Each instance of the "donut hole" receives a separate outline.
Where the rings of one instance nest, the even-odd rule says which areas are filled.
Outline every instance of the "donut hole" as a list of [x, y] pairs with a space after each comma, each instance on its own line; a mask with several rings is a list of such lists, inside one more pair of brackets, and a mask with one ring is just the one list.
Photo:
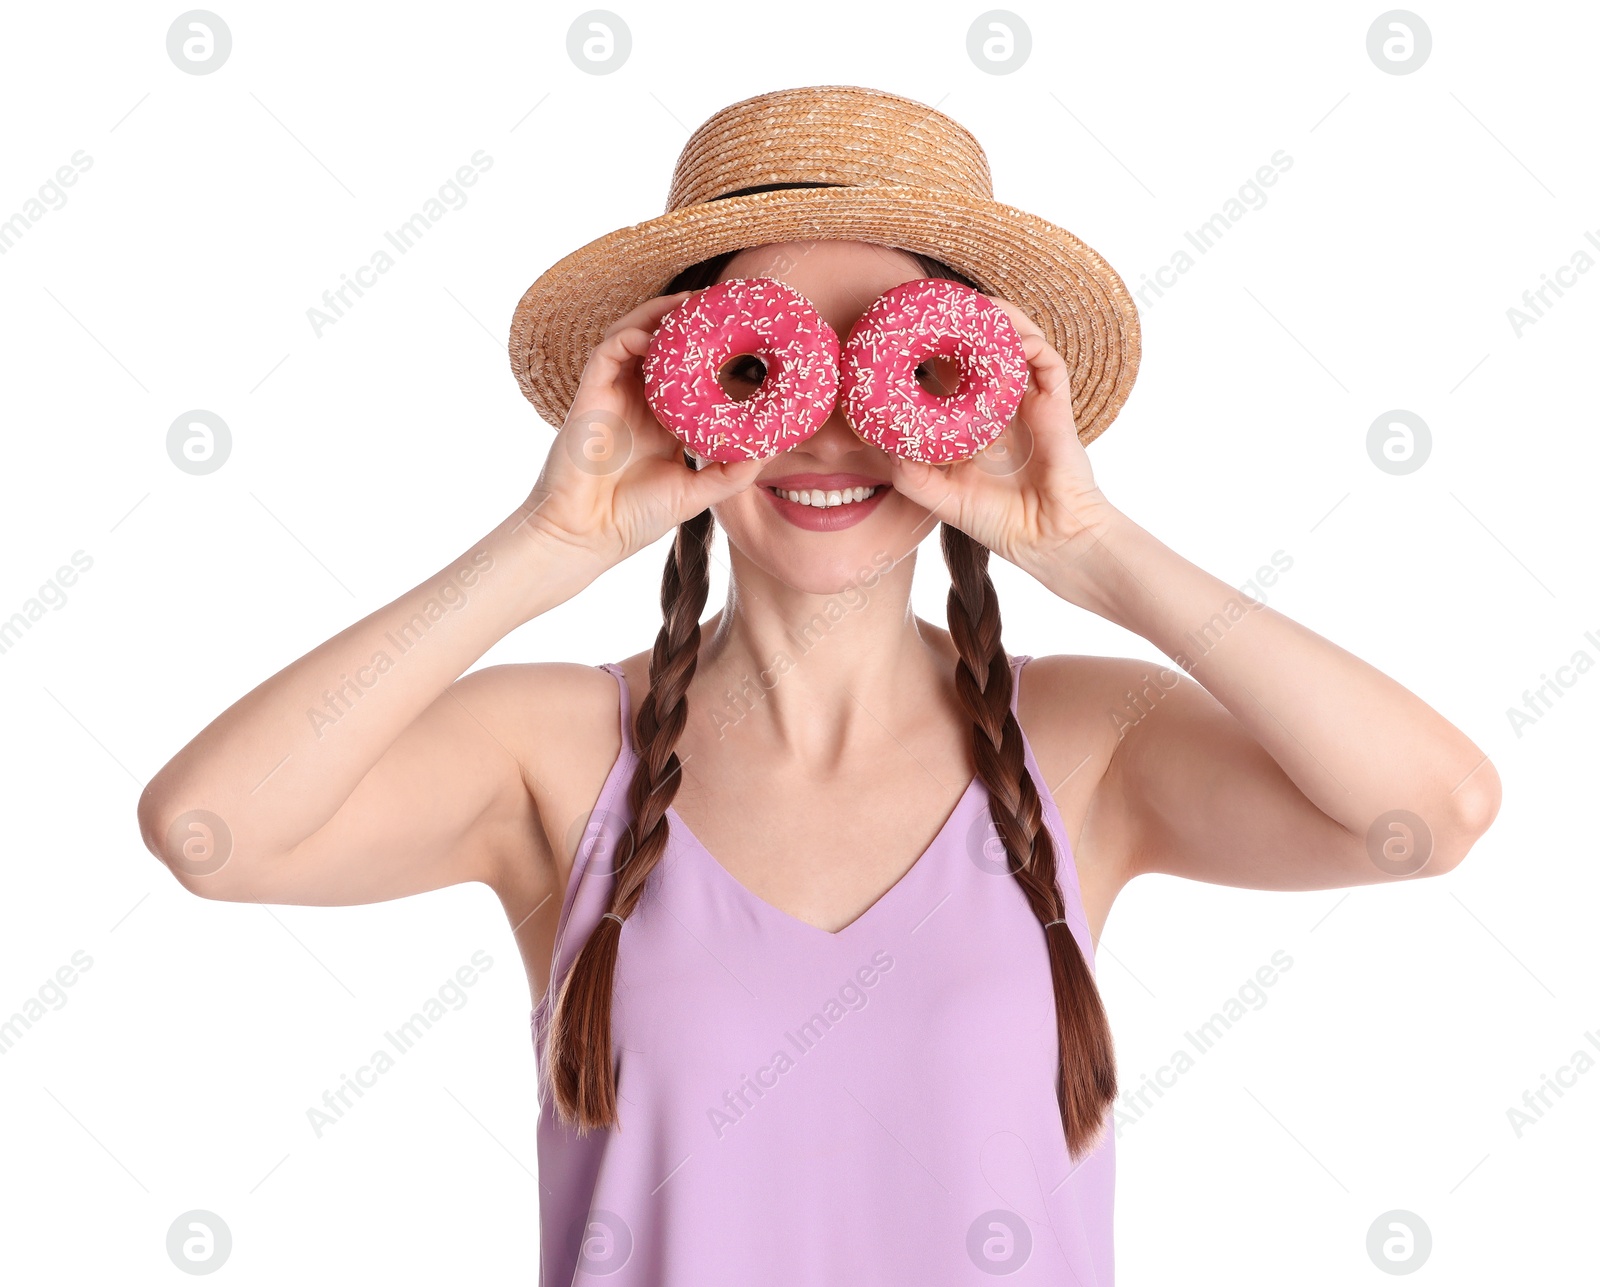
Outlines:
[[915, 368], [914, 375], [918, 385], [931, 395], [939, 397], [951, 397], [957, 393], [962, 383], [963, 369], [959, 360], [951, 355], [934, 353], [924, 358]]
[[717, 374], [718, 383], [731, 399], [737, 402], [748, 400], [759, 391], [766, 377], [768, 368], [765, 362], [757, 354], [736, 354], [723, 363]]

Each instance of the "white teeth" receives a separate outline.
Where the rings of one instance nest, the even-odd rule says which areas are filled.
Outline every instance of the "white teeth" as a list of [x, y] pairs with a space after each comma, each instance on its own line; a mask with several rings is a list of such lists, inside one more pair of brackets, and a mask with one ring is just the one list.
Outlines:
[[825, 508], [858, 502], [867, 499], [876, 491], [876, 487], [859, 486], [853, 488], [828, 490], [814, 489], [803, 491], [776, 489], [778, 494], [793, 502], [814, 507]]

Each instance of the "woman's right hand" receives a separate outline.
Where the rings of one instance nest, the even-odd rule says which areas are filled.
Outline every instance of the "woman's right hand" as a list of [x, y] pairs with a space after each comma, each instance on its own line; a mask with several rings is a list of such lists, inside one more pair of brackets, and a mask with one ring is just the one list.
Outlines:
[[718, 464], [703, 462], [694, 470], [684, 460], [685, 445], [655, 418], [646, 400], [641, 367], [653, 333], [663, 317], [693, 292], [650, 298], [612, 324], [588, 358], [568, 414], [523, 510], [525, 526], [611, 566], [653, 543], [676, 526], [753, 483], [769, 457]]

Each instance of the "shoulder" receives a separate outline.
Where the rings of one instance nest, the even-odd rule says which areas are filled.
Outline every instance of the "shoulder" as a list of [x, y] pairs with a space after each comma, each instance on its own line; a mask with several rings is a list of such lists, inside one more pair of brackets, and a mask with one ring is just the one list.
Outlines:
[[592, 803], [596, 782], [602, 780], [621, 751], [618, 679], [596, 664], [565, 662], [492, 664], [463, 676], [449, 690], [458, 702], [518, 763], [550, 835], [560, 836], [568, 816]]
[[1126, 840], [1118, 803], [1102, 789], [1113, 776], [1108, 772], [1126, 731], [1156, 707], [1177, 682], [1172, 666], [1140, 659], [1065, 654], [1034, 657], [1021, 667], [1017, 698], [1017, 715], [1059, 812], [1077, 858], [1086, 899], [1103, 903], [1101, 917], [1120, 886]]
[[618, 694], [617, 679], [597, 665], [565, 662], [501, 663], [469, 672], [452, 685], [451, 691], [489, 731], [512, 733], [531, 727], [546, 730], [559, 727], [563, 733], [582, 734], [598, 719], [602, 727], [607, 712], [614, 726]]
[[1017, 703], [1018, 716], [1042, 766], [1047, 753], [1094, 748], [1107, 760], [1128, 723], [1138, 718], [1172, 684], [1171, 667], [1138, 659], [1075, 654], [1035, 656], [1021, 667]]

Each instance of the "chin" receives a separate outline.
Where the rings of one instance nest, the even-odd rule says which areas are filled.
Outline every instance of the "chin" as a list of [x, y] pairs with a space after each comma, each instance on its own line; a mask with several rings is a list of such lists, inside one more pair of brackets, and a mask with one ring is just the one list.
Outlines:
[[889, 496], [859, 523], [837, 531], [812, 531], [797, 527], [777, 513], [769, 499], [753, 488], [713, 508], [714, 518], [728, 539], [731, 548], [775, 580], [801, 593], [827, 595], [869, 588], [887, 574], [939, 525], [928, 522], [928, 512], [897, 493]]

